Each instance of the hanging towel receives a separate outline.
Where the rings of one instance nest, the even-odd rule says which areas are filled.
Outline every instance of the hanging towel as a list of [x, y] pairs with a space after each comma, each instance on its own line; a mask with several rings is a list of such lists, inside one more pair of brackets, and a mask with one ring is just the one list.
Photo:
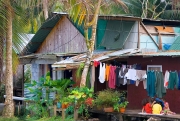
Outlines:
[[109, 79], [110, 67], [111, 66], [106, 64], [105, 75], [105, 80], [108, 81]]
[[142, 82], [143, 80], [144, 89], [148, 88], [147, 87], [147, 80], [146, 82], [147, 76], [146, 71], [142, 70], [136, 70], [136, 74], [137, 80], [134, 82], [136, 82], [136, 86], [138, 86], [141, 80]]
[[115, 74], [116, 72], [116, 86], [120, 86], [119, 81], [119, 73], [121, 68], [120, 67], [116, 67]]
[[110, 72], [108, 84], [110, 88], [115, 89], [115, 86], [116, 74], [115, 72], [116, 66], [110, 66]]
[[153, 97], [155, 96], [155, 83], [156, 79], [155, 76], [155, 72], [153, 71], [148, 71], [147, 74], [147, 90], [146, 88], [148, 95], [148, 96]]
[[179, 79], [178, 88], [179, 91], [180, 89], [180, 70], [178, 74]]
[[100, 63], [99, 77], [99, 79], [100, 83], [104, 83], [105, 81], [105, 63]]
[[155, 83], [156, 96], [160, 98], [163, 98], [161, 97], [165, 96], [166, 92], [166, 90], [164, 86], [164, 82], [163, 73], [158, 71], [155, 71], [156, 82]]
[[173, 90], [176, 85], [177, 90], [178, 88], [179, 78], [177, 73], [175, 70], [174, 72], [170, 72], [169, 80], [168, 85], [168, 89], [172, 89]]
[[[124, 85], [128, 82], [125, 80], [127, 80], [125, 76], [125, 75], [128, 71], [128, 68], [122, 67], [121, 68], [119, 72], [119, 75], [117, 85], [120, 86], [120, 84]], [[125, 82], [126, 82], [126, 83], [125, 84]]]
[[164, 78], [164, 87], [167, 88], [168, 87], [169, 77], [169, 71], [166, 70]]

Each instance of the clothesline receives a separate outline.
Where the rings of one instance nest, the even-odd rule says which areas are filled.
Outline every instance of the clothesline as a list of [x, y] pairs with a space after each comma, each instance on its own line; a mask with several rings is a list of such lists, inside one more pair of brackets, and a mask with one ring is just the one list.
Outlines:
[[[133, 84], [135, 84], [137, 87], [142, 80], [144, 88], [145, 90], [146, 88], [148, 95], [148, 96], [152, 97], [156, 96], [160, 98], [162, 98], [166, 93], [166, 89], [174, 89], [174, 87], [175, 87], [180, 90], [180, 70], [179, 73], [176, 71], [168, 71], [167, 69], [164, 75], [162, 71], [151, 70], [145, 71], [147, 70], [141, 70], [141, 65], [139, 64], [130, 65], [128, 66], [132, 68], [127, 68], [127, 65], [116, 66], [109, 64], [99, 62], [100, 67], [99, 72], [99, 79], [100, 83], [108, 82], [109, 89], [110, 88], [115, 89], [116, 87], [120, 87], [120, 85]], [[97, 64], [94, 65], [97, 67]]]

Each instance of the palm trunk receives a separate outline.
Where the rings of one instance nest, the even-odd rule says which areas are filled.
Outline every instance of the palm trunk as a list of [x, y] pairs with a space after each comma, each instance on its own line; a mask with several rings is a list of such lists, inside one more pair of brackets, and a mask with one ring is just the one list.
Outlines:
[[48, 18], [48, 0], [44, 0], [42, 1], [43, 3], [43, 9], [45, 20]]
[[4, 46], [3, 48], [4, 44], [4, 38], [2, 37], [0, 37], [0, 57], [1, 55], [0, 60], [0, 85], [2, 83], [3, 79], [3, 50]]
[[[8, 5], [7, 9], [8, 13], [7, 11], [7, 25], [6, 42], [6, 74], [5, 91], [6, 93], [5, 106], [3, 110], [3, 116], [8, 117], [13, 117], [14, 115], [14, 111], [13, 94], [13, 81], [12, 64], [12, 14], [11, 9]], [[10, 2], [9, 3], [10, 5]]]
[[94, 46], [96, 39], [96, 30], [98, 17], [101, 1], [102, 0], [99, 0], [98, 3], [95, 14], [94, 13], [94, 17], [92, 21], [94, 21], [94, 23], [92, 25], [92, 34], [91, 38], [89, 42], [89, 44], [85, 43], [90, 46], [86, 46], [89, 47], [87, 51], [87, 57], [86, 59], [84, 68], [82, 73], [80, 86], [83, 87], [81, 86], [86, 86], [86, 79], [88, 72], [91, 61], [92, 55], [93, 57]]

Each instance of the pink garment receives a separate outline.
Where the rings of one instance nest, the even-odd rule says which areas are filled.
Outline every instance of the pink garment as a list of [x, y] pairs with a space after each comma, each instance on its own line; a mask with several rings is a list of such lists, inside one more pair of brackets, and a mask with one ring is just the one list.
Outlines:
[[110, 66], [109, 80], [108, 83], [110, 88], [115, 89], [116, 76], [115, 69], [116, 71], [116, 66]]

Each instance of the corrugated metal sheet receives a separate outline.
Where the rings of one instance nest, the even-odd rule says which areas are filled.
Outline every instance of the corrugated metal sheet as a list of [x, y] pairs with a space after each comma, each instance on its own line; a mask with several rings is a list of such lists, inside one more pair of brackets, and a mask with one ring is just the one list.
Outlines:
[[110, 58], [113, 56], [118, 56], [123, 55], [127, 53], [131, 53], [137, 50], [138, 49], [125, 49], [121, 50], [115, 51], [109, 54], [107, 54], [105, 55], [94, 59], [94, 61], [99, 61]]
[[130, 54], [119, 55], [122, 56], [175, 56], [173, 57], [178, 56], [180, 56], [180, 51], [167, 51], [163, 52], [158, 52], [144, 53], [138, 52], [133, 54], [129, 53]]
[[[82, 54], [80, 54], [76, 56], [70, 57], [72, 58], [67, 58], [64, 60], [57, 62], [52, 65], [52, 67], [62, 67], [63, 68], [67, 66], [65, 65], [72, 65], [70, 64], [75, 65], [77, 65], [81, 63], [81, 62], [85, 62], [87, 55], [86, 57], [86, 53]], [[93, 54], [92, 60], [95, 60], [93, 59], [98, 58], [105, 55], [110, 53], [114, 51], [100, 50], [95, 50]]]
[[169, 50], [180, 50], [180, 37], [179, 35], [171, 46]]
[[[96, 51], [98, 50], [94, 51], [94, 53], [92, 59], [92, 61], [100, 61], [102, 60], [112, 58], [110, 57], [115, 56], [117, 57], [121, 55], [128, 54], [126, 53], [131, 54], [136, 53], [140, 51], [137, 49], [122, 49], [124, 50], [112, 51]], [[66, 59], [55, 63], [51, 66], [54, 67], [61, 67], [63, 68], [67, 66], [65, 65], [70, 65], [72, 64], [77, 65], [81, 63], [81, 62], [85, 62], [86, 57], [86, 53], [84, 54], [82, 54], [69, 58]]]

